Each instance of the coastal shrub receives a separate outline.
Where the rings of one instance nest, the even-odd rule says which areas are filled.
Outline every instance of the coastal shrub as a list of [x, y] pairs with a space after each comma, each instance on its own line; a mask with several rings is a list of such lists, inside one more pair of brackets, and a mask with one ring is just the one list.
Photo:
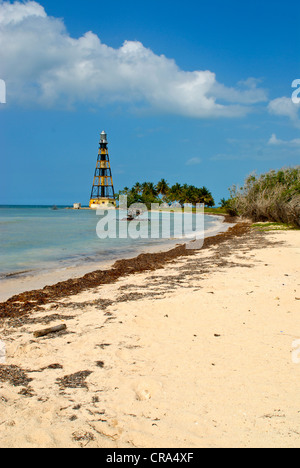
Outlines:
[[220, 205], [222, 210], [224, 210], [224, 212], [234, 217], [238, 216], [238, 214], [232, 203], [232, 199], [228, 199], [222, 198], [219, 203]]
[[231, 197], [229, 203], [229, 208], [235, 211], [241, 216], [249, 218], [256, 222], [259, 221], [267, 221], [285, 223], [300, 227], [300, 166], [292, 168], [285, 168], [278, 171], [273, 170], [265, 174], [260, 175], [252, 174], [248, 176], [242, 188], [233, 187], [231, 190]]

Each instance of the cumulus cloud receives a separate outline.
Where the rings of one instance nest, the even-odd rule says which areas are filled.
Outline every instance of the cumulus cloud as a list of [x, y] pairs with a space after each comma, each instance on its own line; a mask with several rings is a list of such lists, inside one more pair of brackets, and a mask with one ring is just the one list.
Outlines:
[[300, 127], [300, 123], [299, 112], [300, 106], [294, 103], [291, 98], [281, 97], [270, 101], [268, 108], [269, 112], [274, 115], [287, 117], [290, 118], [293, 123], [296, 127]]
[[204, 117], [235, 117], [242, 116], [250, 112], [255, 104], [266, 101], [266, 92], [257, 86], [258, 81], [252, 78], [229, 88], [218, 82], [214, 73], [208, 70], [184, 71], [180, 69], [174, 60], [161, 55], [157, 55], [137, 41], [127, 41], [119, 48], [112, 48], [102, 42], [100, 38], [91, 31], [78, 38], [71, 37], [61, 19], [48, 16], [42, 6], [35, 1], [9, 3], [0, 0], [0, 77], [6, 80], [7, 86], [8, 103], [32, 103], [49, 107], [73, 107], [81, 103], [96, 106], [102, 106], [110, 102], [128, 103], [135, 106], [145, 106], [158, 111], [199, 118]]
[[298, 138], [290, 140], [286, 140], [278, 139], [276, 135], [277, 134], [272, 134], [268, 142], [269, 145], [284, 146], [295, 147], [300, 146], [300, 138]]
[[47, 16], [43, 7], [37, 3], [33, 1], [25, 4], [18, 2], [13, 4], [6, 2], [1, 1], [0, 10], [0, 20], [2, 25], [5, 25], [22, 22], [25, 18], [34, 16], [41, 17], [45, 17]]

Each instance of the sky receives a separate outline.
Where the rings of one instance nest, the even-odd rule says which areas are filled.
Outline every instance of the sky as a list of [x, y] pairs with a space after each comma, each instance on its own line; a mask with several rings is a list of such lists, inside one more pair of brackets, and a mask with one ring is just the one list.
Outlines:
[[103, 129], [108, 133], [110, 163], [116, 192], [139, 181], [156, 182], [164, 177], [171, 186], [177, 182], [207, 187], [212, 192], [217, 206], [221, 198], [228, 198], [232, 185], [242, 186], [247, 175], [300, 164], [300, 27], [300, 2], [292, 0], [239, 1], [233, 0], [198, 1], [158, 0], [111, 0], [107, 2], [99, 0], [51, 0], [12, 2], [0, 1], [0, 82], [6, 86], [5, 103], [0, 89], [0, 204], [26, 204], [69, 205], [77, 202], [88, 205], [98, 151], [99, 135]]

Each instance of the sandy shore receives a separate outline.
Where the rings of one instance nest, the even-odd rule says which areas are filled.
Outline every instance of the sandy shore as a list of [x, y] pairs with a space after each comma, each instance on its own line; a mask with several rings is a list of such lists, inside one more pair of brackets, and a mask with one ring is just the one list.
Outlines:
[[[240, 447], [300, 447], [300, 397], [299, 393], [300, 365], [292, 361], [293, 342], [300, 339], [300, 274], [300, 231], [260, 233], [245, 227], [208, 244], [202, 250], [187, 254], [180, 247], [168, 257], [142, 257], [134, 264], [124, 263], [117, 265], [109, 281], [105, 282], [101, 275], [88, 275], [84, 282], [70, 282], [29, 295], [16, 298], [0, 308], [0, 337], [7, 345], [7, 362], [0, 366], [0, 447]], [[35, 330], [65, 323], [68, 330], [36, 339], [32, 334]]]

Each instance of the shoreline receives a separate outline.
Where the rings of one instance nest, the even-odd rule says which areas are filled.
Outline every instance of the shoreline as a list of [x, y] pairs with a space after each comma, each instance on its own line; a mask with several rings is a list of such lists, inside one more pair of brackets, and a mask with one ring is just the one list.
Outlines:
[[[83, 263], [75, 266], [70, 266], [38, 272], [39, 271], [29, 270], [24, 273], [34, 273], [27, 275], [13, 273], [0, 280], [0, 285], [2, 292], [0, 292], [0, 317], [1, 315], [1, 304], [16, 296], [40, 289], [70, 280], [79, 280], [86, 275], [99, 270], [104, 271], [108, 271], [113, 268], [114, 264], [120, 260], [134, 260], [137, 256], [142, 254], [163, 253], [173, 250], [174, 246], [185, 245], [187, 241], [180, 239], [174, 239], [157, 245], [144, 246], [140, 248], [136, 255], [129, 254], [127, 255], [117, 255], [115, 259], [92, 262], [87, 264]], [[226, 231], [226, 224], [230, 224], [234, 225], [236, 222], [236, 218], [233, 218], [228, 215], [212, 214], [208, 215], [222, 219], [219, 229], [214, 229], [204, 232], [208, 237], [212, 237]]]

